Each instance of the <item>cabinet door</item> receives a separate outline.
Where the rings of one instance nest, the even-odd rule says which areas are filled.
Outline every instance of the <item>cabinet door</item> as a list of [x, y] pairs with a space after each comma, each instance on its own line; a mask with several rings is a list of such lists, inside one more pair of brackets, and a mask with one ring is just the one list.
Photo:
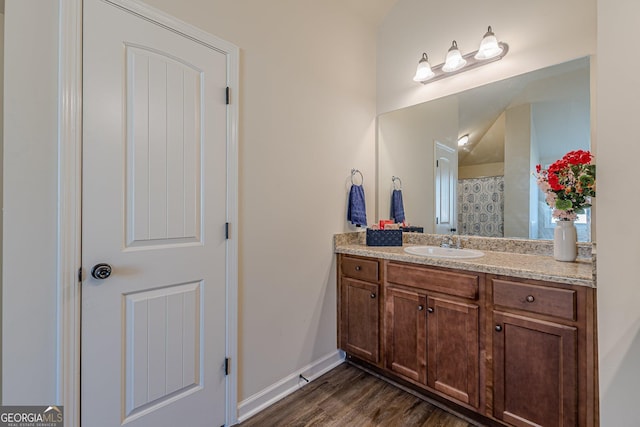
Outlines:
[[386, 339], [385, 343], [387, 368], [399, 375], [417, 382], [426, 384], [426, 297], [422, 294], [415, 292], [392, 287], [388, 287], [385, 296], [385, 325]]
[[475, 407], [479, 406], [479, 318], [477, 305], [458, 302], [440, 298], [428, 297], [427, 302], [427, 318], [428, 340], [427, 350], [428, 362], [427, 385], [432, 388], [457, 400]]
[[500, 312], [494, 312], [493, 352], [494, 364], [494, 417], [516, 426], [543, 426], [548, 427], [577, 425], [577, 361], [576, 356], [577, 328]]
[[341, 335], [340, 340], [341, 348], [347, 352], [366, 360], [375, 363], [379, 362], [379, 289], [379, 285], [355, 280], [343, 277], [341, 291]]

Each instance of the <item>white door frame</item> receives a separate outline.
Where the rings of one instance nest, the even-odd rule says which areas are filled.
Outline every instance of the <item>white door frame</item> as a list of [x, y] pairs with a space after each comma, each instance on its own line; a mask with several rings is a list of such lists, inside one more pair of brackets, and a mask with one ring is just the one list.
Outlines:
[[[58, 309], [57, 332], [57, 403], [65, 407], [65, 427], [80, 427], [80, 365], [81, 283], [78, 272], [81, 266], [81, 194], [82, 150], [82, 0], [59, 0], [60, 8], [59, 74], [58, 193], [58, 218], [57, 305]], [[231, 101], [228, 107], [227, 132], [227, 220], [231, 225], [231, 234], [227, 246], [226, 317], [226, 343], [227, 355], [231, 360], [229, 377], [227, 381], [226, 424], [231, 425], [237, 421], [237, 361], [238, 253], [238, 122], [239, 50], [236, 46], [136, 0], [102, 0], [126, 9], [223, 53], [227, 55], [227, 83], [231, 92]]]

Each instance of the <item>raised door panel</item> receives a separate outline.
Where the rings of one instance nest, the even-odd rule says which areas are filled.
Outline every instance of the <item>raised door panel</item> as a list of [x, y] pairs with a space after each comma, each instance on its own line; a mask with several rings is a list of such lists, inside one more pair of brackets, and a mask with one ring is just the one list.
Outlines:
[[374, 363], [379, 362], [379, 285], [350, 279], [342, 277], [341, 298], [341, 331], [340, 344], [343, 350]]
[[201, 373], [200, 344], [203, 340], [201, 327], [202, 313], [200, 309], [202, 284], [197, 282], [166, 288], [124, 295], [125, 313], [125, 352], [126, 356], [125, 369], [125, 389], [124, 396], [127, 416], [138, 412], [150, 403], [176, 396], [177, 394], [190, 392], [195, 388], [201, 386]]
[[126, 89], [126, 157], [127, 175], [126, 198], [126, 224], [127, 246], [131, 247], [196, 242], [201, 241], [201, 224], [202, 208], [200, 199], [202, 175], [200, 154], [202, 150], [201, 120], [203, 109], [201, 97], [203, 73], [192, 65], [152, 49], [126, 44], [125, 48], [127, 72]]
[[427, 301], [428, 309], [428, 369], [427, 382], [428, 386], [459, 401], [474, 407], [478, 407], [479, 401], [479, 314], [477, 305], [462, 303], [439, 298], [429, 297]]
[[422, 384], [426, 384], [426, 297], [416, 292], [392, 287], [388, 287], [385, 296], [385, 325], [386, 339], [385, 343], [387, 368], [397, 374]]
[[494, 378], [494, 417], [516, 426], [526, 426], [565, 427], [577, 425], [577, 328], [500, 312], [494, 312], [493, 317], [495, 327], [493, 340]]

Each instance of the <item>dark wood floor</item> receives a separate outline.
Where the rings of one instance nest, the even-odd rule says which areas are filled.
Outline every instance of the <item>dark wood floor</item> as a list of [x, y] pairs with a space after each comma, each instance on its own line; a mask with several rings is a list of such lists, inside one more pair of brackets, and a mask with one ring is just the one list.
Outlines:
[[354, 426], [415, 427], [423, 426], [436, 427], [473, 427], [470, 423], [454, 416], [352, 365], [344, 363], [304, 387], [239, 425], [243, 427], [294, 426], [298, 427], [307, 426], [349, 427]]

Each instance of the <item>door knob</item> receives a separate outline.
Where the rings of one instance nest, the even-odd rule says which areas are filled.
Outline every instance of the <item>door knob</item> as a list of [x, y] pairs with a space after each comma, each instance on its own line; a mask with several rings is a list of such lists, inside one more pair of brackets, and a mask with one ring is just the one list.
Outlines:
[[91, 276], [96, 279], [102, 280], [106, 279], [110, 276], [112, 271], [112, 267], [108, 264], [104, 263], [99, 263], [94, 266], [91, 271]]

